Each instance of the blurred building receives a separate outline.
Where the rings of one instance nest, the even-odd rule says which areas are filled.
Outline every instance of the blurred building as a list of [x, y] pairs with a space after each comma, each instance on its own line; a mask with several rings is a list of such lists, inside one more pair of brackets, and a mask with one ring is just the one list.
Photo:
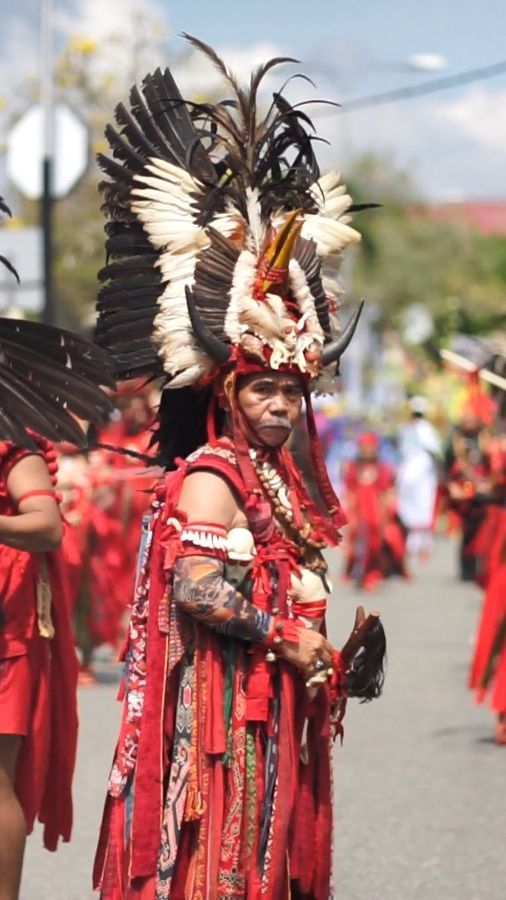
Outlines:
[[487, 201], [460, 201], [435, 204], [426, 207], [426, 211], [430, 217], [438, 221], [469, 226], [484, 235], [506, 235], [506, 200], [489, 200]]

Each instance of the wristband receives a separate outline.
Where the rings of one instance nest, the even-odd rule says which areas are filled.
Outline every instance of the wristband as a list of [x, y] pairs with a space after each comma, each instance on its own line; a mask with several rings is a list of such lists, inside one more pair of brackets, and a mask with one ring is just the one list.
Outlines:
[[276, 660], [275, 652], [280, 646], [283, 641], [289, 642], [297, 644], [299, 640], [299, 635], [302, 628], [300, 624], [291, 619], [284, 618], [279, 616], [273, 616], [271, 619], [271, 626], [268, 633], [261, 644], [269, 650], [266, 656], [267, 661], [272, 662]]

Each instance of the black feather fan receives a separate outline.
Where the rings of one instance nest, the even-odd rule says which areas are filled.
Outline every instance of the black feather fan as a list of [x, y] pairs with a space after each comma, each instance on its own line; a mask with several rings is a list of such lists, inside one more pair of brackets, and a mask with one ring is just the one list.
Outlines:
[[[55, 441], [67, 441], [80, 445], [85, 444], [85, 436], [77, 420], [79, 418], [96, 423], [104, 422], [114, 407], [99, 385], [114, 387], [106, 354], [88, 341], [69, 332], [39, 323], [0, 317], [0, 440], [9, 440], [16, 444], [37, 449], [25, 427]], [[0, 260], [19, 279], [14, 267], [1, 256]], [[0, 196], [0, 210], [10, 215], [10, 210]]]

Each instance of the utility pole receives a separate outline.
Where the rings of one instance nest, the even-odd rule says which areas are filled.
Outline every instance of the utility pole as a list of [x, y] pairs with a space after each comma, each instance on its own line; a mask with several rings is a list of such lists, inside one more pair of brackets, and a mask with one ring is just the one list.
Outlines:
[[43, 268], [44, 300], [42, 312], [42, 321], [50, 325], [55, 324], [55, 310], [52, 273], [53, 263], [53, 182], [54, 160], [54, 106], [53, 83], [53, 0], [40, 0], [41, 28], [41, 101], [43, 113], [43, 132], [42, 183], [41, 208], [40, 212], [43, 244]]

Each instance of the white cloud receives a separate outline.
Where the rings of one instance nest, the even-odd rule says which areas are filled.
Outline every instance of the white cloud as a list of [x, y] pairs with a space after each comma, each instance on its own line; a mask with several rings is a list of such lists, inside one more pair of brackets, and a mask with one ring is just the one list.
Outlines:
[[[200, 51], [186, 55], [174, 65], [174, 74], [183, 93], [187, 96], [223, 90], [225, 96], [227, 92], [223, 78], [215, 66]], [[237, 79], [240, 84], [248, 82], [252, 71], [272, 57], [286, 55], [278, 46], [267, 42], [263, 42], [247, 46], [226, 46], [214, 48], [231, 72]], [[272, 75], [263, 81], [264, 91], [271, 84], [273, 78], [283, 79], [284, 75]], [[284, 73], [290, 70], [285, 67], [280, 67], [279, 72]]]
[[331, 141], [332, 149], [324, 152], [324, 158], [329, 164], [341, 166], [345, 174], [352, 158], [366, 152], [385, 155], [402, 168], [409, 171], [424, 196], [433, 199], [444, 199], [452, 197], [483, 198], [504, 197], [506, 193], [504, 174], [506, 151], [506, 92], [472, 86], [463, 91], [453, 100], [444, 94], [383, 105], [344, 114], [315, 116], [318, 132]]
[[437, 119], [454, 127], [464, 136], [472, 140], [481, 148], [499, 153], [502, 157], [506, 157], [506, 90], [493, 91], [487, 90], [482, 86], [476, 86], [469, 89], [456, 100], [448, 102], [440, 102], [434, 109], [434, 114]]
[[75, 36], [89, 38], [97, 42], [125, 40], [124, 51], [136, 41], [141, 42], [146, 31], [152, 28], [164, 30], [165, 13], [156, 0], [124, 0], [106, 3], [101, 0], [77, 0], [72, 9], [59, 6], [56, 15], [56, 26], [60, 32], [68, 38]]

